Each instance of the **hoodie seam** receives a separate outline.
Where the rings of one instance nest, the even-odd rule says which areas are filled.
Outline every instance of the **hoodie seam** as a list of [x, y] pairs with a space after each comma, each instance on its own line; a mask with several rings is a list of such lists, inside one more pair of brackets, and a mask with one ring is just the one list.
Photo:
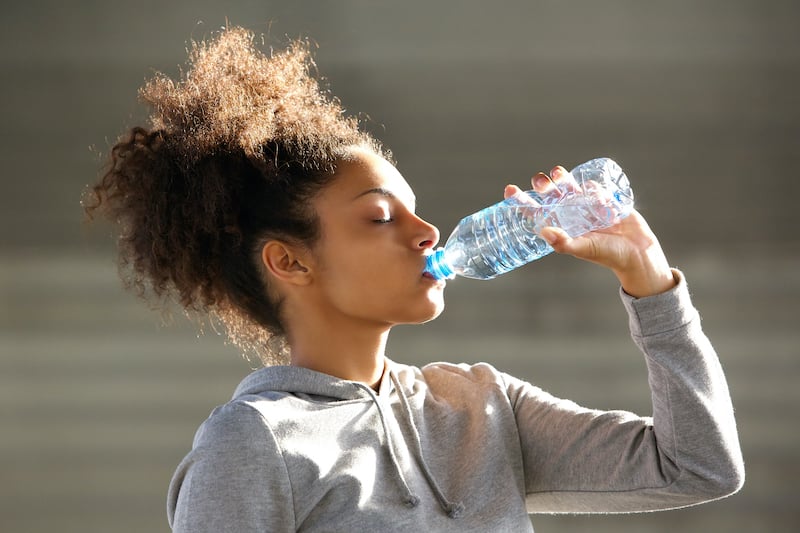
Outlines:
[[373, 401], [369, 398], [361, 398], [345, 399], [333, 398], [333, 401], [317, 400], [305, 397], [301, 398], [295, 393], [287, 393], [300, 400], [316, 405], [325, 406], [332, 408], [345, 405], [349, 405], [361, 403], [370, 403]]
[[280, 456], [281, 465], [290, 490], [290, 496], [292, 503], [292, 521], [293, 519], [292, 529], [297, 529], [297, 503], [295, 500], [295, 491], [285, 456], [285, 452], [267, 419], [261, 411], [253, 406], [243, 402], [235, 402], [239, 405], [255, 413], [263, 423], [264, 430], [273, 443]]

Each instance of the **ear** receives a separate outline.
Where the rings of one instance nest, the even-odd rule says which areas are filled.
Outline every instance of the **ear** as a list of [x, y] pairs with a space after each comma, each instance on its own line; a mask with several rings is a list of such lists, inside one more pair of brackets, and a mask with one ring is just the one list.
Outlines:
[[311, 280], [311, 271], [307, 257], [307, 251], [278, 240], [270, 240], [262, 247], [262, 261], [268, 272], [279, 281], [295, 285], [307, 285]]

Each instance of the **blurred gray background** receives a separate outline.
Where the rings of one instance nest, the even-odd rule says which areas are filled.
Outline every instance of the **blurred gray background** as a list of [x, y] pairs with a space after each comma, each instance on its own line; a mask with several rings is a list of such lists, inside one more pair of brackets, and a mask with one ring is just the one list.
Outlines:
[[[119, 285], [110, 227], [84, 224], [78, 200], [119, 133], [144, 117], [135, 91], [155, 69], [175, 75], [190, 39], [201, 39], [228, 22], [268, 34], [272, 44], [305, 35], [318, 42], [318, 68], [349, 111], [363, 114], [369, 128], [393, 150], [400, 170], [417, 191], [420, 213], [447, 234], [460, 217], [499, 199], [506, 182], [526, 186], [530, 175], [559, 163], [569, 167], [601, 154], [613, 157], [625, 167], [637, 194], [638, 206], [661, 239], [672, 263], [683, 269], [730, 380], [748, 470], [746, 488], [733, 498], [685, 510], [629, 516], [535, 516], [537, 532], [796, 531], [800, 523], [796, 485], [800, 472], [800, 362], [798, 209], [800, 156], [800, 3], [793, 1], [554, 1], [366, 2], [55, 1], [3, 2], [0, 19], [0, 108], [2, 115], [0, 222], [0, 531], [166, 532], [165, 491], [174, 468], [189, 448], [194, 431], [215, 405], [225, 402], [251, 366], [214, 332], [203, 335], [179, 315], [171, 327]], [[615, 280], [607, 271], [554, 255], [490, 282], [458, 280], [449, 283], [445, 315], [427, 326], [398, 328], [390, 342], [390, 356], [404, 363], [483, 360], [588, 406], [650, 412], [644, 364], [629, 339]]]

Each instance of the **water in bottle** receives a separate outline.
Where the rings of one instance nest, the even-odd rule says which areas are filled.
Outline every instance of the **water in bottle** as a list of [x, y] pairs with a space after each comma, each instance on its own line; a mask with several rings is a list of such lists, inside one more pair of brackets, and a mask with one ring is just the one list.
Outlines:
[[562, 182], [546, 194], [529, 191], [511, 197], [461, 220], [445, 244], [427, 258], [426, 272], [438, 279], [450, 279], [457, 275], [477, 279], [490, 279], [551, 253], [553, 248], [537, 234], [542, 228], [550, 226], [558, 227], [574, 238], [587, 232], [612, 226], [628, 215], [633, 207], [633, 195], [628, 179], [618, 164], [607, 158], [597, 158], [580, 165], [571, 171], [576, 185]]

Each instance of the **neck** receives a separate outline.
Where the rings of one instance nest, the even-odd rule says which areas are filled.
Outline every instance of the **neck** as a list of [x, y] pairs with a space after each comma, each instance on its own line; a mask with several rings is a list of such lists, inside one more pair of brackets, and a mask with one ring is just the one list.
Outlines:
[[389, 327], [345, 327], [341, 324], [320, 323], [312, 324], [316, 321], [303, 321], [303, 326], [289, 333], [289, 344], [291, 348], [291, 364], [320, 372], [347, 380], [360, 382], [377, 389], [384, 371], [385, 361], [385, 348], [389, 332]]

